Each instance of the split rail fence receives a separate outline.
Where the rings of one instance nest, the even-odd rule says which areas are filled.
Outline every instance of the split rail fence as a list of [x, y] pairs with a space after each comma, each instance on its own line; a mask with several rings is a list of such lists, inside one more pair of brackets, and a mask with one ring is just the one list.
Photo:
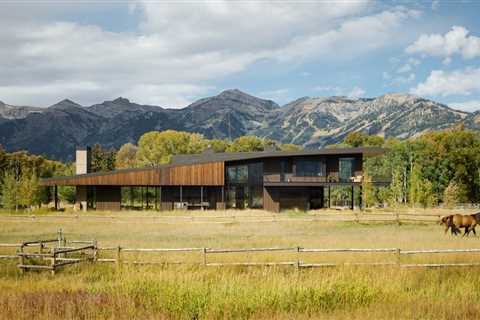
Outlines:
[[439, 221], [443, 214], [422, 213], [392, 212], [373, 213], [361, 211], [355, 212], [341, 212], [337, 213], [325, 212], [320, 213], [295, 216], [294, 217], [282, 214], [234, 215], [229, 214], [223, 215], [192, 215], [188, 216], [184, 215], [89, 215], [74, 214], [68, 215], [64, 214], [46, 215], [4, 215], [0, 216], [0, 220], [3, 219], [9, 220], [16, 219], [48, 220], [53, 218], [68, 219], [90, 219], [114, 221], [118, 222], [123, 221], [128, 221], [133, 219], [137, 221], [149, 221], [155, 223], [182, 223], [186, 222], [199, 223], [219, 224], [236, 222], [249, 223], [274, 222], [350, 222], [363, 223], [376, 222], [395, 223], [399, 225], [403, 223], [435, 223]]
[[[53, 274], [60, 267], [85, 261], [90, 261], [96, 263], [115, 263], [119, 268], [124, 264], [193, 264], [211, 267], [234, 266], [291, 266], [298, 269], [343, 266], [396, 266], [402, 268], [430, 268], [453, 267], [471, 267], [480, 266], [480, 262], [428, 263], [406, 263], [402, 262], [404, 256], [439, 254], [468, 253], [472, 254], [480, 253], [480, 248], [462, 249], [438, 249], [406, 250], [398, 248], [312, 248], [290, 247], [252, 248], [218, 249], [208, 248], [152, 248], [98, 247], [95, 240], [83, 241], [68, 241], [60, 239], [41, 240], [26, 242], [19, 244], [0, 244], [0, 248], [16, 248], [18, 252], [14, 255], [1, 255], [0, 259], [18, 259], [18, 266], [22, 271], [29, 270], [50, 270]], [[303, 254], [325, 255], [331, 253], [375, 253], [390, 254], [394, 257], [393, 261], [381, 262], [333, 262], [315, 263], [302, 261]], [[254, 261], [232, 262], [221, 262], [211, 261], [211, 257], [227, 254], [262, 253], [292, 253], [296, 257], [287, 261], [276, 261], [258, 262]], [[152, 261], [132, 260], [127, 257], [127, 253], [148, 254], [167, 254], [171, 253], [194, 254], [200, 257], [197, 261], [190, 262], [186, 261], [177, 261], [173, 262], [166, 259], [162, 261]], [[35, 259], [51, 262], [47, 265], [27, 263], [26, 259]], [[39, 249], [35, 252], [27, 252], [23, 250], [32, 246]], [[75, 244], [81, 244], [81, 247], [68, 247], [66, 243]], [[73, 253], [82, 255], [84, 257], [70, 257]], [[53, 243], [57, 243], [57, 247], [48, 247]], [[102, 253], [112, 258], [101, 257]]]

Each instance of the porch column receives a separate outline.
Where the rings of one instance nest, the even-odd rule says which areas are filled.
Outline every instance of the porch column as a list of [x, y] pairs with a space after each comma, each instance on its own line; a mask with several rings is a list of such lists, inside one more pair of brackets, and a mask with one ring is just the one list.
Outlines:
[[183, 202], [183, 189], [181, 185], [180, 188], [180, 202]]
[[203, 186], [201, 186], [200, 189], [201, 192], [200, 197], [200, 201], [201, 199], [200, 204], [201, 210], [205, 209], [203, 207]]
[[331, 206], [331, 188], [332, 187], [328, 186], [328, 208], [332, 207]]
[[354, 208], [354, 187], [352, 184], [351, 189], [351, 210], [355, 209]]
[[54, 203], [55, 209], [57, 212], [58, 208], [58, 189], [56, 184], [54, 187]]
[[146, 207], [147, 211], [149, 207], [149, 199], [148, 186], [146, 186]]

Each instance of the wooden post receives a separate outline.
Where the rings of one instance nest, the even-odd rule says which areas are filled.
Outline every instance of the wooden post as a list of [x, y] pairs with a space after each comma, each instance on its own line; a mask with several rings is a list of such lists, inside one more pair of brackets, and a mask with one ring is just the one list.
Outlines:
[[207, 248], [203, 248], [203, 263], [205, 267], [207, 264]]
[[53, 275], [55, 275], [56, 263], [56, 253], [57, 255], [56, 250], [58, 248], [53, 248], [53, 255], [51, 261], [51, 268], [52, 266], [51, 273]]
[[134, 207], [134, 196], [133, 187], [130, 187], [130, 197], [131, 209], [135, 208]]
[[352, 184], [351, 189], [351, 210], [354, 210], [354, 187]]
[[22, 244], [19, 249], [19, 251], [20, 255], [18, 255], [19, 259], [19, 263], [20, 273], [23, 274], [25, 273], [25, 269], [23, 268], [24, 262], [25, 260], [23, 255], [24, 251], [24, 245]]
[[180, 202], [183, 202], [183, 189], [181, 185], [180, 188]]
[[363, 189], [361, 185], [359, 187], [359, 206], [360, 210], [363, 210], [363, 198], [362, 200], [363, 194]]
[[201, 203], [199, 204], [201, 204], [201, 208], [202, 212], [204, 210], [203, 205], [203, 186], [200, 187], [201, 194], [201, 198], [200, 196]]
[[59, 228], [57, 231], [57, 238], [58, 240], [57, 245], [58, 247], [62, 247], [63, 236], [63, 232], [62, 228]]
[[56, 184], [54, 187], [54, 201], [55, 211], [59, 210], [58, 209], [58, 189]]
[[97, 240], [93, 240], [93, 247], [94, 245], [93, 252], [93, 262], [96, 262], [98, 258], [98, 247]]
[[157, 204], [158, 200], [158, 188], [157, 186], [153, 187], [156, 189], [154, 189], [155, 191], [155, 195], [154, 208], [156, 212], [158, 208]]
[[297, 258], [296, 269], [299, 270], [300, 268], [300, 262], [301, 264], [300, 257], [300, 251], [301, 249], [298, 245], [296, 249], [297, 254]]
[[328, 189], [328, 208], [332, 207], [331, 206], [331, 187], [329, 184]]
[[146, 186], [146, 208], [148, 211], [149, 207], [149, 194], [148, 190], [149, 192], [148, 186]]
[[162, 188], [160, 185], [159, 190], [159, 197], [160, 211], [162, 211]]
[[117, 248], [117, 253], [116, 260], [117, 268], [120, 268], [121, 264], [121, 248], [119, 245]]

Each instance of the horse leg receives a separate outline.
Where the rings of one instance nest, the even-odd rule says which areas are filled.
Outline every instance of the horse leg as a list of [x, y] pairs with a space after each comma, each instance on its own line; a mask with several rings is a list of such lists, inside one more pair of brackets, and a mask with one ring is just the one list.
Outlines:
[[469, 226], [466, 226], [465, 229], [464, 233], [462, 237], [463, 237], [467, 236], [468, 238], [468, 235], [470, 231], [470, 230]]

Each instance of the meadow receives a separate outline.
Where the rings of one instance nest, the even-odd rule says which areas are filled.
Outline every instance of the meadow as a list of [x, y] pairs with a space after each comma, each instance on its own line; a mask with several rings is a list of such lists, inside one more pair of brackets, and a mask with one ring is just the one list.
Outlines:
[[[48, 273], [31, 272], [21, 275], [12, 260], [0, 262], [0, 318], [5, 319], [178, 319], [221, 319], [230, 318], [253, 319], [311, 319], [475, 319], [480, 317], [480, 275], [478, 267], [432, 269], [418, 268], [406, 269], [393, 266], [342, 266], [331, 268], [305, 269], [298, 270], [290, 266], [262, 267], [208, 267], [192, 263], [201, 261], [200, 254], [133, 253], [124, 255], [126, 260], [181, 261], [193, 264], [140, 266], [126, 264], [119, 268], [113, 264], [88, 264], [66, 267], [53, 276]], [[409, 249], [480, 248], [480, 239], [475, 237], [465, 238], [444, 235], [442, 227], [434, 223], [362, 223], [335, 221], [309, 221], [308, 219], [328, 212], [282, 213], [277, 220], [271, 220], [272, 214], [261, 211], [183, 212], [160, 213], [148, 212], [117, 212], [77, 214], [68, 211], [63, 213], [40, 213], [33, 219], [29, 213], [17, 214], [10, 212], [0, 212], [0, 243], [16, 243], [21, 241], [55, 236], [57, 228], [62, 228], [68, 239], [96, 239], [101, 247], [113, 246], [151, 248], [201, 247], [216, 248], [279, 247], [330, 248], [396, 248]], [[310, 262], [359, 262], [396, 261], [392, 253], [304, 253], [300, 259]], [[209, 262], [266, 261], [287, 261], [295, 258], [294, 252], [226, 254], [209, 256]], [[402, 257], [403, 262], [480, 262], [480, 253], [456, 253]], [[446, 214], [451, 211], [436, 210], [430, 213]], [[109, 252], [100, 252], [101, 256], [108, 257]], [[457, 210], [468, 214], [473, 210]]]

